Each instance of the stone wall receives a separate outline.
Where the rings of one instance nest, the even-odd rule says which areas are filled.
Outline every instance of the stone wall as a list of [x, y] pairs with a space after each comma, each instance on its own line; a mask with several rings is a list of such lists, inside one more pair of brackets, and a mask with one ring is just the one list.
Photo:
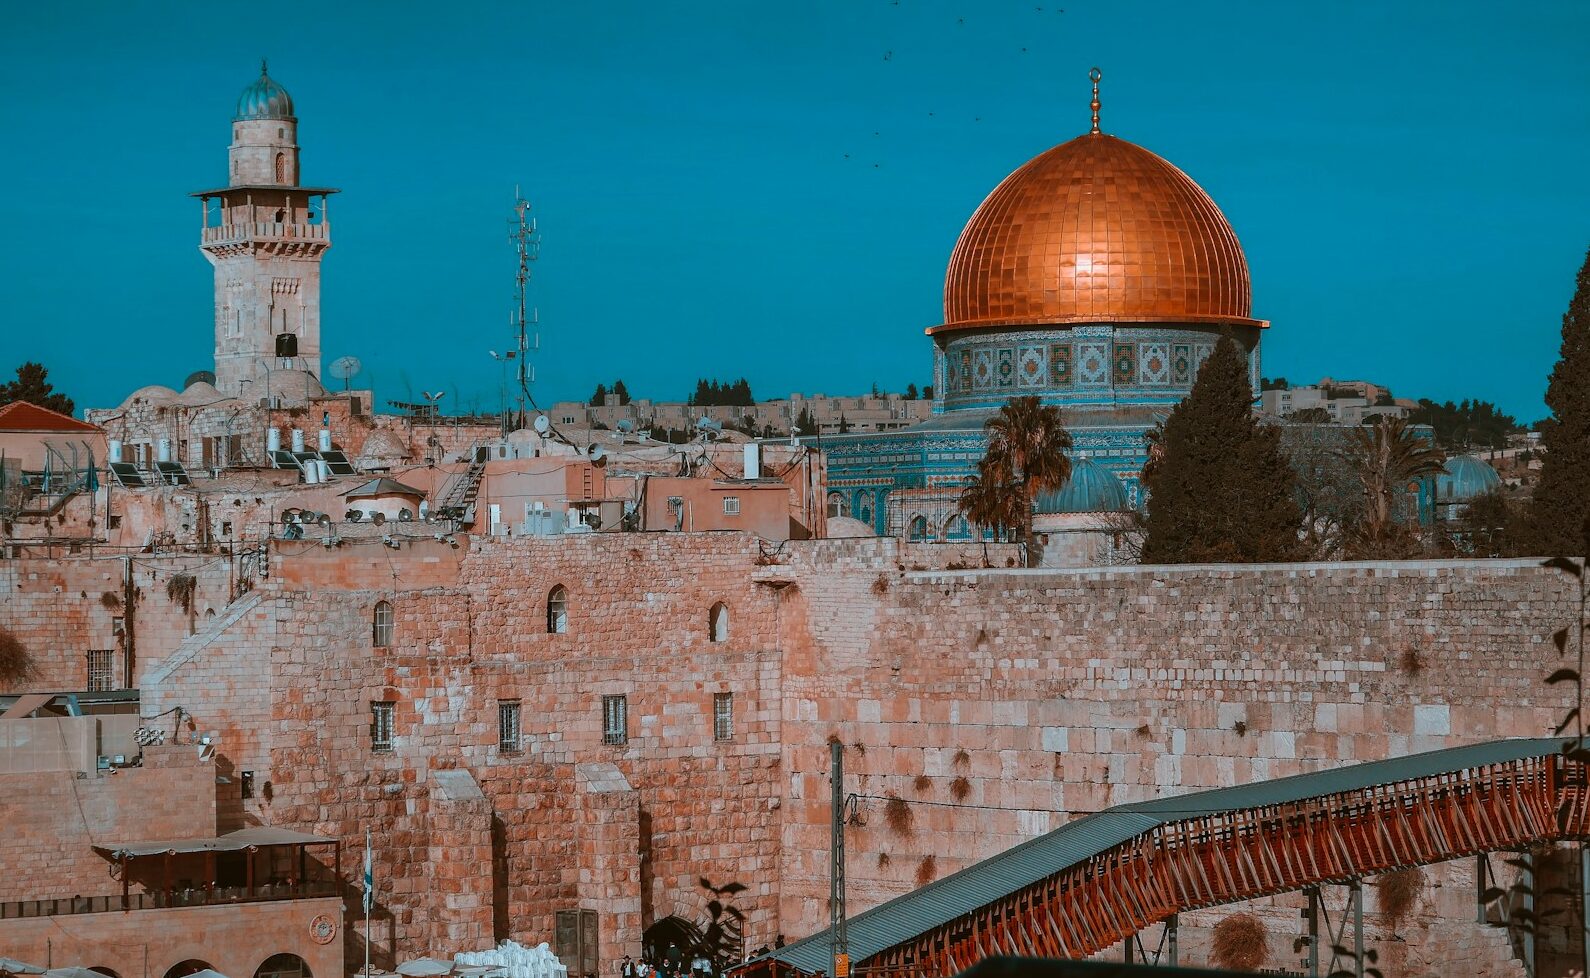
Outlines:
[[[1480, 740], [1548, 731], [1566, 705], [1541, 679], [1555, 665], [1547, 635], [1569, 613], [1564, 582], [1524, 561], [974, 572], [916, 569], [981, 563], [981, 550], [872, 540], [794, 542], [769, 557], [752, 538], [731, 534], [601, 534], [573, 538], [405, 542], [402, 548], [279, 546], [258, 590], [170, 657], [144, 694], [150, 706], [184, 704], [200, 729], [219, 732], [222, 762], [251, 770], [266, 789], [241, 816], [337, 837], [357, 852], [370, 826], [378, 854], [377, 964], [401, 953], [447, 953], [494, 939], [551, 940], [554, 911], [582, 906], [601, 912], [603, 968], [619, 953], [637, 953], [639, 932], [670, 915], [703, 922], [707, 898], [697, 880], [746, 884], [747, 948], [825, 925], [829, 738], [847, 744], [847, 789], [860, 795], [863, 824], [850, 828], [850, 905], [859, 910], [1107, 805]], [[437, 772], [467, 772], [485, 800], [442, 807]], [[604, 744], [602, 696], [627, 696], [627, 742]], [[395, 704], [392, 751], [371, 750], [371, 702]], [[521, 750], [500, 749], [498, 704], [521, 702]], [[391, 647], [372, 648], [370, 614], [378, 600], [392, 602], [396, 624]], [[569, 591], [568, 632], [547, 634], [546, 598], [556, 584]], [[733, 737], [713, 738], [715, 693], [733, 694]], [[913, 802], [910, 831], [890, 829], [882, 809], [890, 794]], [[730, 608], [729, 640], [709, 641], [707, 611], [720, 600]], [[635, 861], [617, 840], [633, 833]]]
[[215, 835], [216, 793], [215, 766], [199, 757], [197, 748], [169, 745], [145, 749], [142, 767], [120, 769], [82, 777], [72, 770], [8, 774], [0, 778], [0, 864], [0, 901], [121, 895], [121, 883], [109, 875], [110, 862], [91, 847], [138, 840], [203, 838]]
[[339, 897], [232, 905], [91, 913], [0, 920], [0, 953], [31, 963], [111, 969], [119, 978], [157, 978], [179, 963], [195, 959], [225, 975], [253, 975], [269, 956], [281, 953], [298, 954], [316, 977], [341, 975], [342, 933], [336, 930], [327, 944], [320, 944], [312, 934], [312, 924], [321, 917], [334, 921], [341, 915]]

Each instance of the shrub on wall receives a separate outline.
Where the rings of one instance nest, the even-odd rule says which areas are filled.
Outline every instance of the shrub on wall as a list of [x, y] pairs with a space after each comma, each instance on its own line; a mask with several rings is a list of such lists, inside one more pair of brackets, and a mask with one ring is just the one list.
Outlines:
[[909, 837], [914, 833], [913, 814], [908, 803], [897, 795], [889, 794], [885, 809], [885, 821], [892, 832], [898, 836]]
[[1426, 882], [1425, 872], [1417, 866], [1382, 874], [1375, 883], [1380, 912], [1386, 917], [1394, 930], [1410, 916], [1416, 908]]
[[930, 854], [923, 857], [918, 866], [916, 874], [916, 881], [918, 886], [925, 886], [933, 881], [936, 877], [936, 860], [934, 855]]
[[22, 682], [33, 675], [33, 663], [31, 655], [19, 639], [11, 631], [0, 627], [0, 683]]
[[1223, 919], [1214, 929], [1211, 963], [1218, 968], [1236, 971], [1255, 971], [1267, 961], [1269, 951], [1267, 931], [1263, 923], [1252, 914], [1240, 913]]

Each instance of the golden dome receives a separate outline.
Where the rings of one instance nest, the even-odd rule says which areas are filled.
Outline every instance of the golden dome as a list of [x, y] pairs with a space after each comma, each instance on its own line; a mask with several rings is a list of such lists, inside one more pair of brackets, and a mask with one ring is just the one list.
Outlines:
[[1236, 235], [1210, 197], [1188, 176], [1165, 160], [1133, 143], [1094, 131], [1050, 149], [1012, 173], [981, 204], [962, 233], [951, 256], [945, 282], [944, 323], [928, 333], [993, 326], [1109, 322], [1147, 322], [1268, 325], [1252, 318], [1249, 270]]

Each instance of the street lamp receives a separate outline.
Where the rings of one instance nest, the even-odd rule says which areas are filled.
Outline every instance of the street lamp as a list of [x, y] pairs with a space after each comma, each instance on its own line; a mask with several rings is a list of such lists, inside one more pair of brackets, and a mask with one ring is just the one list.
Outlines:
[[501, 365], [500, 392], [500, 403], [501, 433], [504, 438], [509, 434], [506, 394], [506, 371], [508, 363], [517, 359], [517, 351], [508, 351], [500, 355], [495, 351], [488, 351], [491, 357]]

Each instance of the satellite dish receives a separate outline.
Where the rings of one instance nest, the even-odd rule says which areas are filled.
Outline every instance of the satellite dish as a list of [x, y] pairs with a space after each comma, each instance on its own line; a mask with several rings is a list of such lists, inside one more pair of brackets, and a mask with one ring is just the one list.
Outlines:
[[538, 415], [533, 422], [534, 430], [539, 434], [544, 435], [550, 430], [550, 423], [548, 419], [545, 415]]
[[358, 358], [351, 356], [343, 356], [334, 361], [329, 368], [333, 377], [344, 381], [344, 389], [348, 390], [349, 380], [361, 371], [362, 365]]
[[184, 382], [184, 390], [198, 383], [205, 383], [213, 386], [216, 381], [216, 376], [212, 371], [206, 370], [200, 370], [192, 373], [188, 376]]
[[592, 443], [588, 448], [586, 453], [588, 457], [592, 462], [599, 463], [605, 459], [607, 453], [601, 445]]
[[618, 421], [616, 426], [618, 431], [626, 435], [630, 433], [634, 430], [634, 422], [628, 419], [622, 419]]
[[708, 417], [701, 417], [696, 423], [696, 427], [700, 430], [704, 431], [719, 432], [723, 431], [723, 424]]

